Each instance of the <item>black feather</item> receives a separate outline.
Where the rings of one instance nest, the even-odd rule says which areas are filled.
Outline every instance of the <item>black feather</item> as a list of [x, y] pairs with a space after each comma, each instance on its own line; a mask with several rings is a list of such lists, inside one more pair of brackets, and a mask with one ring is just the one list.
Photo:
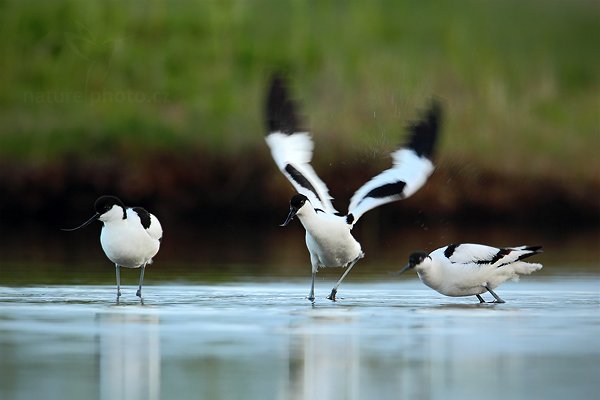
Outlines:
[[450, 258], [454, 253], [456, 249], [456, 248], [460, 246], [460, 244], [452, 244], [448, 245], [444, 252], [444, 255], [447, 257], [445, 258]]
[[529, 246], [525, 248], [522, 250], [530, 251], [530, 253], [528, 253], [521, 255], [518, 259], [518, 260], [522, 260], [529, 257], [542, 252], [542, 246]]
[[399, 196], [400, 199], [404, 197], [403, 191], [406, 183], [402, 181], [398, 181], [394, 183], [389, 183], [373, 189], [365, 195], [364, 199], [369, 197], [374, 198], [384, 198], [394, 196]]
[[420, 120], [409, 124], [407, 128], [409, 135], [408, 141], [404, 147], [414, 150], [419, 157], [425, 156], [430, 159], [433, 155], [437, 140], [438, 132], [440, 128], [442, 111], [440, 103], [434, 99], [431, 103], [428, 109]]
[[141, 207], [133, 207], [132, 210], [136, 212], [138, 215], [141, 221], [141, 223], [144, 228], [144, 229], [148, 229], [150, 227], [151, 221], [150, 213], [148, 211]]
[[289, 135], [301, 131], [296, 113], [296, 104], [290, 96], [288, 92], [286, 80], [280, 74], [274, 74], [272, 78], [266, 105], [266, 118], [268, 129], [267, 134], [278, 131]]
[[318, 200], [323, 204], [323, 200], [319, 196], [317, 191], [311, 183], [291, 164], [287, 164], [285, 167], [285, 171], [289, 174], [291, 178], [301, 186], [305, 188], [314, 193]]
[[501, 248], [494, 256], [492, 259], [487, 261], [483, 262], [484, 263], [494, 264], [495, 263], [512, 252], [513, 250], [505, 248]]
[[346, 216], [346, 223], [350, 225], [352, 225], [355, 219], [352, 213], [351, 213]]

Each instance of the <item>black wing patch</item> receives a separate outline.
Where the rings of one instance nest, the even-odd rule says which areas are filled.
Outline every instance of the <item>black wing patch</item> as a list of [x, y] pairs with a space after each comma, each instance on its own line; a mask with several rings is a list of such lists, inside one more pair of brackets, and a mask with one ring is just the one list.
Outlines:
[[512, 252], [512, 249], [502, 248], [490, 259], [488, 260], [479, 260], [475, 262], [478, 264], [490, 264], [490, 265], [495, 263]]
[[530, 253], [527, 253], [522, 255], [518, 258], [519, 262], [521, 260], [529, 257], [536, 254], [544, 252], [542, 250], [542, 246], [529, 246], [525, 248], [522, 250], [530, 251]]
[[[514, 263], [515, 262], [531, 256], [538, 253], [542, 252], [541, 246], [528, 246], [530, 247], [510, 248], [499, 248], [496, 253], [491, 254], [486, 258], [476, 259], [468, 261], [462, 261], [459, 263], [468, 264], [471, 262], [481, 266], [492, 265], [496, 263], [515, 251], [530, 251], [527, 253], [519, 255], [516, 259], [514, 258], [496, 266], [497, 268]], [[443, 254], [448, 258], [455, 254], [456, 250], [461, 244], [452, 244], [447, 246]], [[451, 261], [452, 263], [456, 263], [455, 261]]]
[[322, 203], [324, 203], [323, 201], [314, 187], [306, 177], [299, 172], [293, 165], [287, 163], [285, 170], [291, 177], [291, 178], [301, 186], [305, 188], [314, 193], [318, 200]]
[[135, 211], [138, 215], [140, 219], [141, 223], [144, 228], [144, 229], [148, 229], [150, 227], [151, 221], [150, 213], [148, 211], [141, 207], [133, 207], [132, 210]]
[[[521, 250], [529, 251], [529, 253], [526, 253], [519, 256], [516, 261], [520, 261], [526, 258], [530, 257], [534, 255], [542, 252], [542, 246], [528, 246]], [[503, 264], [498, 267], [503, 266], [507, 264]]]
[[350, 225], [352, 225], [355, 219], [354, 215], [351, 213], [346, 216], [346, 223]]
[[[542, 246], [529, 246], [527, 247], [519, 249], [522, 251], [529, 251], [529, 253], [521, 254], [515, 261], [504, 263], [497, 267], [501, 267], [512, 263], [518, 261], [520, 261], [526, 258], [530, 257], [534, 255], [542, 252]], [[512, 250], [506, 249], [504, 250], [508, 250], [508, 253], [512, 252]]]
[[373, 189], [364, 196], [363, 200], [369, 197], [374, 198], [384, 198], [394, 196], [399, 196], [401, 199], [404, 198], [403, 191], [406, 183], [402, 181], [398, 181], [398, 182], [386, 184]]
[[278, 131], [289, 134], [300, 131], [298, 124], [298, 118], [295, 111], [297, 106], [288, 93], [286, 82], [280, 75], [277, 74], [272, 77], [271, 85], [267, 99], [267, 103], [265, 108], [267, 113], [266, 118], [268, 129], [267, 134]]
[[456, 248], [460, 246], [460, 244], [452, 244], [448, 245], [444, 252], [444, 255], [449, 259], [454, 253], [456, 249]]
[[419, 121], [411, 123], [408, 125], [407, 129], [409, 133], [409, 138], [408, 142], [404, 147], [414, 150], [416, 154], [420, 157], [424, 156], [430, 159], [433, 153], [437, 137], [437, 135], [441, 119], [441, 104], [436, 100], [432, 100], [431, 104], [423, 117]]

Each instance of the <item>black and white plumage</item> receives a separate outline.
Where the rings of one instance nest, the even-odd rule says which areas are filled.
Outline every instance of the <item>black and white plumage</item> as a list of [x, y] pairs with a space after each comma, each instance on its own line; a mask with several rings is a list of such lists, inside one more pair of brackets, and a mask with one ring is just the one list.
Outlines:
[[408, 264], [399, 273], [414, 269], [423, 283], [442, 294], [454, 297], [476, 295], [481, 304], [485, 302], [480, 295], [486, 291], [491, 293], [497, 303], [505, 303], [493, 290], [498, 286], [509, 279], [518, 280], [520, 274], [529, 274], [542, 268], [542, 264], [524, 262], [523, 259], [542, 252], [541, 246], [526, 246], [499, 248], [478, 244], [465, 244], [453, 244], [437, 249], [429, 254], [421, 251], [415, 252], [410, 255]]
[[82, 228], [97, 220], [103, 222], [100, 238], [102, 248], [106, 256], [116, 265], [117, 291], [117, 303], [121, 295], [120, 286], [120, 267], [133, 268], [141, 268], [139, 286], [136, 294], [142, 301], [142, 289], [145, 267], [152, 263], [152, 259], [159, 251], [163, 233], [161, 225], [157, 218], [142, 207], [126, 208], [119, 198], [112, 196], [101, 196], [96, 201], [94, 206], [96, 213], [88, 220], [76, 228], [62, 230], [72, 231]]
[[312, 157], [314, 146], [311, 136], [307, 131], [300, 129], [295, 103], [289, 95], [285, 80], [276, 75], [271, 82], [266, 107], [266, 115], [268, 130], [266, 140], [276, 165], [299, 193], [291, 198], [289, 215], [282, 225], [286, 225], [297, 215], [306, 231], [306, 242], [310, 255], [312, 267], [312, 283], [308, 299], [314, 301], [314, 277], [320, 267], [342, 267], [347, 269], [332, 290], [329, 299], [335, 300], [338, 286], [358, 260], [364, 256], [360, 245], [351, 234], [352, 227], [365, 212], [384, 204], [411, 196], [424, 184], [434, 169], [431, 159], [436, 143], [441, 117], [441, 106], [434, 101], [421, 120], [408, 126], [409, 136], [408, 141], [404, 146], [392, 153], [393, 166], [370, 180], [357, 190], [351, 199], [347, 215], [339, 214], [332, 204], [327, 186], [318, 176], [310, 164]]

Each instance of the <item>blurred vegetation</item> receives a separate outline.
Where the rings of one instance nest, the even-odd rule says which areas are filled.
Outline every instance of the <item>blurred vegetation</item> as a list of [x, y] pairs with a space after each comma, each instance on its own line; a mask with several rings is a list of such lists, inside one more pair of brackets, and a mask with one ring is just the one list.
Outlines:
[[463, 160], [511, 174], [557, 175], [576, 180], [599, 180], [600, 116], [600, 7], [597, 1], [574, 0], [360, 1], [282, 1], [278, 0], [198, 1], [69, 1], [1, 0], [0, 5], [0, 71], [0, 158], [8, 162], [51, 163], [69, 154], [100, 160], [115, 157], [138, 159], [155, 152], [212, 153], [232, 158], [246, 151], [264, 151], [262, 105], [269, 74], [278, 69], [288, 70], [312, 132], [318, 137], [316, 163], [383, 158], [402, 137], [401, 128], [434, 96], [441, 98], [446, 108], [444, 132], [439, 154], [445, 160]]

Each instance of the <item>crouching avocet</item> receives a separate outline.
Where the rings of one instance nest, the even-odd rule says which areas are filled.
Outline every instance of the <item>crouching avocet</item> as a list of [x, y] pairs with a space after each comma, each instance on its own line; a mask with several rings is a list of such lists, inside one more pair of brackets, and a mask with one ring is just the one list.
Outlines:
[[100, 238], [102, 248], [106, 256], [116, 265], [117, 293], [117, 304], [121, 295], [120, 286], [120, 267], [133, 268], [141, 268], [139, 286], [136, 295], [142, 300], [142, 289], [145, 267], [152, 262], [152, 258], [158, 253], [163, 233], [161, 225], [157, 218], [142, 207], [126, 208], [119, 198], [112, 196], [101, 196], [96, 201], [94, 205], [96, 212], [90, 219], [78, 227], [70, 229], [62, 229], [66, 231], [73, 231], [84, 227], [97, 220], [103, 222]]
[[282, 226], [286, 225], [297, 215], [306, 231], [306, 244], [309, 250], [312, 267], [312, 281], [308, 300], [314, 301], [314, 287], [315, 275], [320, 267], [342, 267], [346, 269], [331, 291], [328, 299], [335, 301], [338, 287], [350, 270], [364, 255], [360, 245], [351, 234], [352, 227], [364, 213], [376, 207], [390, 202], [407, 198], [416, 192], [426, 181], [434, 169], [431, 159], [437, 137], [441, 111], [438, 103], [434, 102], [420, 121], [410, 125], [408, 143], [392, 154], [393, 166], [373, 178], [356, 191], [352, 198], [346, 215], [338, 213], [334, 208], [326, 186], [320, 179], [310, 164], [314, 144], [309, 133], [299, 129], [294, 103], [288, 93], [284, 80], [276, 76], [272, 80], [267, 101], [267, 122], [269, 130], [266, 137], [273, 159], [281, 171], [299, 193], [291, 198], [289, 214]]
[[410, 254], [408, 263], [398, 274], [402, 273], [410, 269], [414, 269], [423, 283], [442, 294], [455, 297], [475, 295], [482, 304], [486, 301], [479, 295], [487, 291], [495, 298], [494, 303], [505, 303], [493, 290], [498, 286], [509, 279], [518, 280], [520, 274], [529, 274], [542, 268], [542, 264], [522, 262], [522, 260], [535, 254], [542, 252], [541, 246], [526, 246], [503, 248], [498, 248], [477, 244], [453, 244], [440, 248], [428, 254], [421, 251]]

